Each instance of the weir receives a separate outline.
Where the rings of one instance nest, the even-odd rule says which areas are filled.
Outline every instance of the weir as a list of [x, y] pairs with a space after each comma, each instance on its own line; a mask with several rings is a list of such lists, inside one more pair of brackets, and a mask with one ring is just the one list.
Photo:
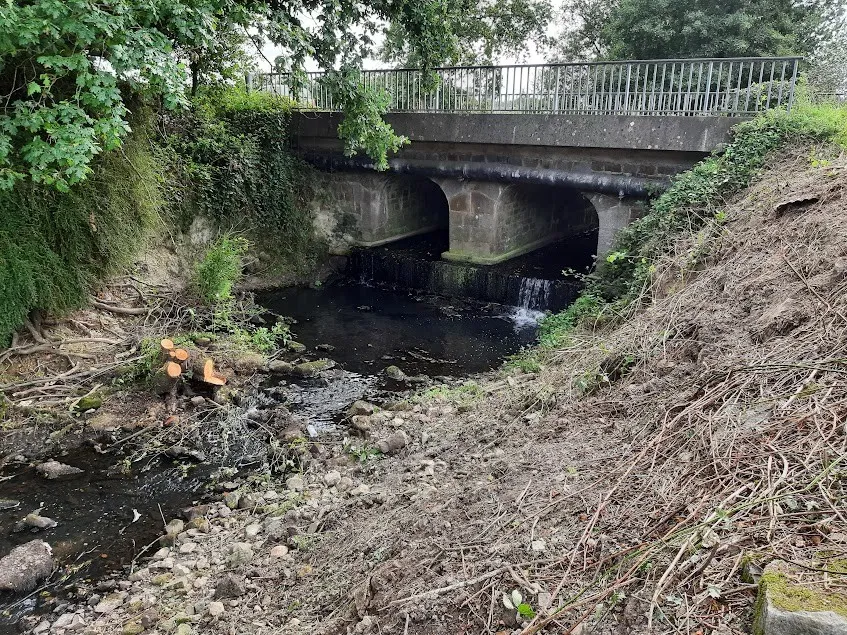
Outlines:
[[437, 232], [377, 248], [353, 250], [348, 261], [347, 274], [353, 279], [366, 284], [380, 284], [462, 299], [470, 299], [524, 308], [537, 311], [558, 310], [568, 306], [577, 296], [583, 284], [576, 275], [564, 275], [565, 269], [583, 272], [590, 267], [597, 232], [596, 228], [577, 236], [500, 265], [479, 265], [441, 260], [440, 256], [447, 241], [445, 232]]

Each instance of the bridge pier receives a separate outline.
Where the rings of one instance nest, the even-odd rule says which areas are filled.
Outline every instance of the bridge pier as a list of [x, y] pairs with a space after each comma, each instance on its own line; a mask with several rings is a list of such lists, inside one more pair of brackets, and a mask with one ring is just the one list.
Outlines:
[[596, 224], [589, 206], [574, 192], [553, 187], [478, 181], [463, 181], [451, 178], [433, 178], [443, 191], [447, 199], [449, 211], [449, 251], [442, 253], [442, 259], [488, 265], [495, 264], [539, 248], [568, 236], [588, 231]]
[[621, 229], [627, 226], [641, 216], [641, 207], [633, 200], [601, 193], [587, 192], [583, 195], [590, 201], [596, 211], [599, 225], [597, 255], [598, 259], [604, 257], [612, 248], [616, 234]]

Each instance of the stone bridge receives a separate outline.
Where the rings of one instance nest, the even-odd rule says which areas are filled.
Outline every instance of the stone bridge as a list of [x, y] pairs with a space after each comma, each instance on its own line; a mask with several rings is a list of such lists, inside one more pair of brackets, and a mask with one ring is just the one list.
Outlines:
[[610, 250], [616, 232], [641, 214], [643, 198], [666, 187], [671, 176], [688, 169], [728, 140], [731, 126], [771, 107], [791, 108], [799, 58], [675, 60], [439, 69], [438, 90], [426, 92], [419, 70], [363, 71], [363, 85], [383, 91], [391, 98], [387, 123], [412, 142], [390, 159], [388, 172], [376, 172], [366, 158], [345, 158], [336, 133], [342, 116], [335, 111], [325, 74], [310, 74], [305, 87], [280, 74], [262, 75], [253, 87], [287, 95], [299, 103], [291, 124], [293, 146], [307, 160], [325, 170], [316, 185], [314, 205], [321, 229], [339, 245], [376, 246], [439, 228], [449, 228], [449, 249], [442, 258], [491, 265], [574, 235], [596, 234], [598, 256]]

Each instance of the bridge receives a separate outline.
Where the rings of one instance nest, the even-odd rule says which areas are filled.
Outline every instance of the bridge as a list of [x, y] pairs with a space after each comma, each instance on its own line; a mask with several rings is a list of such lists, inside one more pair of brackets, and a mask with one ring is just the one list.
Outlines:
[[249, 78], [250, 87], [286, 96], [298, 104], [292, 122], [293, 143], [299, 154], [324, 170], [314, 207], [324, 232], [342, 244], [375, 246], [439, 228], [449, 227], [449, 249], [442, 258], [491, 265], [571, 236], [594, 232], [599, 256], [610, 249], [616, 232], [641, 214], [643, 198], [666, 187], [671, 176], [690, 167], [729, 140], [730, 127], [770, 108], [792, 108], [800, 57], [757, 58], [662, 60], [443, 68], [435, 70], [436, 81], [415, 69], [361, 71], [358, 80], [368, 87], [385, 92], [390, 100], [386, 120], [412, 143], [389, 160], [388, 172], [377, 172], [365, 157], [345, 157], [336, 131], [341, 118], [331, 90], [332, 74], [262, 74]]

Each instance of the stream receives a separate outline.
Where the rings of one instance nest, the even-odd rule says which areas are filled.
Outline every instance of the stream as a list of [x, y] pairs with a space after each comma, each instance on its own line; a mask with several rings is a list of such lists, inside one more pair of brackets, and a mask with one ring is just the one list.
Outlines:
[[[453, 299], [421, 292], [402, 291], [349, 281], [317, 288], [289, 288], [261, 294], [257, 300], [271, 312], [294, 319], [291, 329], [297, 340], [307, 347], [300, 357], [308, 359], [331, 358], [337, 365], [314, 379], [286, 380], [271, 375], [253, 400], [234, 408], [230, 416], [246, 420], [257, 406], [272, 409], [281, 403], [306, 422], [310, 436], [336, 432], [345, 410], [358, 398], [384, 404], [400, 392], [489, 370], [535, 339], [537, 311], [482, 302]], [[15, 633], [21, 616], [34, 611], [62, 610], [67, 601], [80, 601], [96, 590], [97, 579], [117, 568], [124, 567], [161, 534], [163, 521], [178, 516], [179, 510], [208, 495], [208, 484], [216, 469], [214, 448], [203, 448], [210, 460], [186, 470], [170, 459], [148, 459], [128, 466], [120, 454], [103, 454], [88, 445], [52, 458], [85, 470], [77, 479], [50, 482], [37, 475], [29, 462], [10, 463], [0, 474], [0, 499], [19, 501], [19, 506], [0, 511], [0, 554], [37, 537], [49, 542], [62, 569], [51, 580], [68, 577], [48, 590], [55, 599], [45, 602], [38, 592], [28, 597], [0, 594], [0, 635]], [[33, 535], [28, 529], [14, 533], [15, 525], [27, 514], [34, 511], [57, 521], [59, 526]], [[393, 365], [413, 379], [412, 383], [388, 378], [383, 369]], [[233, 464], [243, 475], [252, 469], [248, 464]]]

